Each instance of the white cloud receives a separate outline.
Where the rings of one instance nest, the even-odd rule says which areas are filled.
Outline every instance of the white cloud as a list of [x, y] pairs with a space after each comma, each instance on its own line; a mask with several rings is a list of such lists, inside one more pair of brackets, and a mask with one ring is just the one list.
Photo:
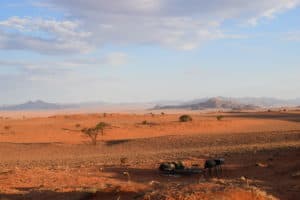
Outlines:
[[81, 31], [79, 22], [75, 21], [66, 20], [62, 21], [52, 20], [47, 20], [39, 18], [28, 18], [12, 17], [6, 20], [0, 21], [0, 48], [7, 49], [18, 49], [31, 50], [44, 53], [58, 53], [65, 52], [63, 53], [76, 52], [87, 52], [92, 49], [92, 45], [87, 41], [92, 33], [85, 31]]
[[289, 9], [291, 9], [299, 5], [300, 1], [298, 0], [281, 0], [277, 1], [273, 1], [273, 5], [271, 4], [272, 2], [272, 1], [269, 2], [271, 6], [267, 6], [268, 4], [266, 3], [263, 10], [262, 10], [255, 16], [251, 17], [248, 21], [249, 24], [254, 26], [258, 24], [259, 20], [265, 18], [270, 19], [274, 18], [276, 14], [281, 13]]
[[146, 43], [157, 44], [178, 49], [189, 50], [197, 47], [203, 43], [209, 40], [224, 38], [233, 38], [233, 36], [225, 34], [222, 30], [222, 23], [229, 19], [233, 19], [254, 24], [257, 24], [262, 19], [269, 19], [275, 17], [277, 14], [293, 8], [299, 5], [300, 0], [253, 0], [249, 1], [231, 0], [213, 0], [209, 1], [203, 0], [126, 0], [118, 1], [114, 0], [110, 1], [104, 0], [48, 0], [48, 2], [66, 11], [70, 17], [82, 20], [85, 28], [98, 36], [95, 40], [97, 44], [110, 43], [118, 44], [121, 43], [127, 43], [142, 44]]
[[285, 34], [284, 34], [283, 38], [286, 40], [291, 41], [300, 42], [300, 31], [292, 31], [294, 32], [289, 32]]
[[107, 66], [119, 66], [124, 65], [128, 62], [128, 58], [127, 54], [120, 52], [113, 52], [108, 54], [101, 57], [85, 57], [69, 59], [61, 59], [57, 58], [56, 60], [28, 61], [22, 61], [16, 60], [18, 61], [6, 60], [4, 59], [0, 60], [0, 70], [2, 66], [3, 67], [16, 67], [19, 71], [24, 72], [30, 74], [44, 75], [63, 72], [70, 72], [73, 70], [85, 68], [97, 68]]
[[210, 40], [226, 38], [242, 38], [224, 32], [222, 26], [225, 21], [232, 19], [239, 23], [246, 23], [255, 25], [263, 19], [272, 19], [278, 14], [290, 9], [294, 8], [299, 5], [300, 0], [253, 0], [249, 1], [233, 0], [144, 0], [124, 0], [120, 1], [114, 0], [48, 0], [41, 2], [37, 0], [32, 5], [44, 8], [55, 9], [60, 12], [65, 16], [65, 20], [12, 17], [6, 20], [0, 21], [0, 48], [5, 49], [18, 49], [31, 50], [43, 53], [83, 53], [88, 52], [95, 48], [99, 48], [103, 45], [108, 44], [118, 45], [123, 44], [151, 44], [183, 50], [190, 50], [198, 47]]
[[127, 60], [128, 58], [126, 54], [121, 52], [113, 52], [115, 53], [111, 53], [104, 58], [105, 63], [106, 63], [112, 66], [118, 66], [123, 65], [127, 63]]

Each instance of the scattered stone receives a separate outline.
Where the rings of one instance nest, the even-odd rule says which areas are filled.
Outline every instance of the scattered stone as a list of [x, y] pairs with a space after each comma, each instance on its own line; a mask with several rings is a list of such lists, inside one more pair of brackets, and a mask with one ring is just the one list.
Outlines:
[[300, 177], [300, 171], [296, 171], [298, 172], [295, 172], [290, 176], [295, 177]]
[[241, 175], [240, 180], [245, 181], [247, 181], [246, 177], [242, 176]]
[[226, 184], [225, 180], [224, 179], [220, 179], [216, 182], [219, 184], [223, 184], [222, 185]]
[[152, 180], [152, 181], [149, 182], [149, 185], [156, 187], [158, 187], [162, 184], [160, 182]]
[[268, 164], [260, 163], [256, 163], [255, 166], [264, 168], [268, 167]]
[[98, 189], [99, 188], [91, 187], [93, 188], [88, 188], [86, 191], [93, 194], [97, 193]]

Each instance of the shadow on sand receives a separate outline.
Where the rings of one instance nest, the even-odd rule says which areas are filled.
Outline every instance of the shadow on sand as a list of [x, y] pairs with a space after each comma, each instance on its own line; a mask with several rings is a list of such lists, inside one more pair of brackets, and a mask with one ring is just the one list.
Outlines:
[[109, 146], [117, 145], [130, 142], [132, 140], [126, 139], [122, 139], [124, 140], [111, 140], [105, 141], [105, 143], [108, 147]]
[[120, 199], [125, 200], [131, 200], [136, 199], [142, 195], [143, 194], [133, 192], [113, 191], [108, 192], [104, 192], [98, 191], [94, 193], [88, 192], [57, 192], [49, 190], [43, 190], [33, 189], [29, 192], [24, 194], [1, 194], [0, 192], [0, 200], [116, 200]]
[[[299, 157], [300, 153], [300, 149], [288, 149], [284, 150], [277, 150], [254, 152], [248, 152], [247, 155], [239, 153], [232, 154], [229, 156], [225, 156], [225, 165], [223, 169], [223, 173], [219, 178], [230, 181], [231, 180], [240, 180], [241, 176], [254, 181], [255, 186], [267, 191], [269, 193], [282, 199], [296, 199], [300, 194], [300, 190], [292, 190], [295, 186], [299, 185], [298, 178], [291, 177], [291, 174], [299, 169], [300, 163]], [[117, 187], [110, 187], [112, 188], [102, 190], [95, 192], [89, 192], [89, 188], [78, 191], [70, 192], [59, 192], [48, 190], [41, 190], [41, 188], [14, 188], [20, 192], [27, 192], [24, 194], [0, 194], [0, 200], [50, 200], [54, 199], [59, 200], [107, 200], [115, 200], [113, 199], [125, 200], [140, 199], [143, 194], [141, 191], [127, 192], [129, 191], [123, 191]], [[165, 185], [170, 183], [191, 184], [197, 184], [202, 175], [178, 176], [171, 176], [163, 175], [158, 171], [158, 166], [154, 165], [146, 168], [137, 168], [133, 166], [108, 166], [103, 169], [104, 173], [108, 172], [110, 178], [121, 181], [125, 186], [128, 182], [134, 184], [139, 183], [150, 186], [150, 181], [156, 181]], [[260, 162], [265, 163], [267, 167], [256, 165]], [[199, 162], [205, 158], [199, 156]], [[201, 162], [198, 166], [202, 166]], [[128, 176], [125, 172], [126, 172], [130, 175]]]
[[281, 120], [286, 121], [296, 122], [300, 122], [300, 113], [292, 113], [274, 112], [265, 112], [263, 113], [240, 113], [232, 114], [228, 117], [248, 118], [265, 119]]

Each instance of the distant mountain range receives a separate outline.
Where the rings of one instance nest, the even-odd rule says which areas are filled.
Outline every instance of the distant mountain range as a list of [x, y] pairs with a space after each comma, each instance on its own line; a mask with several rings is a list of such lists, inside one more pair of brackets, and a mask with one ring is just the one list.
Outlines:
[[137, 105], [143, 108], [148, 108], [152, 106], [152, 107], [156, 104], [150, 103], [136, 103], [138, 104], [132, 103], [107, 103], [99, 101], [100, 102], [88, 102], [63, 104], [55, 103], [51, 103], [40, 100], [35, 100], [37, 101], [29, 101], [21, 104], [0, 106], [0, 111], [12, 111], [33, 110], [53, 110], [74, 109], [87, 109], [92, 110], [97, 108], [102, 109], [108, 107], [117, 107], [119, 108], [134, 107], [134, 105]]
[[51, 103], [46, 102], [39, 100], [35, 101], [29, 101], [25, 103], [16, 105], [12, 105], [0, 107], [0, 110], [36, 110], [52, 110], [61, 109], [72, 108], [76, 106], [74, 105], [67, 105]]
[[249, 104], [244, 104], [233, 100], [229, 100], [219, 97], [214, 97], [216, 98], [211, 98], [204, 101], [197, 102], [193, 101], [189, 103], [186, 103], [178, 105], [177, 105], [155, 106], [154, 109], [186, 109], [195, 110], [214, 109], [233, 109], [238, 110], [245, 109], [250, 110], [259, 108], [260, 107], [255, 105]]
[[173, 100], [169, 101], [162, 101], [143, 103], [116, 103], [94, 102], [67, 104], [50, 103], [41, 100], [33, 101], [29, 101], [23, 104], [0, 106], [0, 110], [12, 111], [25, 110], [51, 110], [66, 109], [89, 108], [103, 108], [109, 106], [133, 107], [135, 105], [140, 107], [138, 108], [153, 109], [189, 109], [193, 110], [210, 109], [245, 109], [249, 110], [258, 108], [260, 107], [265, 108], [290, 106], [291, 107], [300, 107], [300, 98], [296, 99], [288, 100], [284, 100], [273, 98], [241, 98], [219, 97], [214, 97], [212, 98], [205, 98], [197, 99], [190, 101], [177, 101]]
[[240, 98], [218, 97], [214, 97], [212, 98], [205, 98], [193, 100], [192, 101], [182, 102], [178, 104], [168, 105], [164, 105], [160, 104], [156, 105], [153, 109], [189, 109], [193, 110], [210, 109], [244, 109], [249, 110], [256, 109], [261, 107], [265, 108], [276, 107], [292, 106], [296, 106], [300, 105], [300, 98], [291, 100], [284, 100], [273, 98]]

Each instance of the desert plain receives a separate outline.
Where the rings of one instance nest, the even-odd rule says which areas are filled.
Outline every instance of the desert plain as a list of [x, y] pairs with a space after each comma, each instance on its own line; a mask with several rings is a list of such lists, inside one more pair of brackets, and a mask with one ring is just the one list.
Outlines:
[[[0, 113], [0, 200], [47, 199], [118, 200], [143, 199], [148, 200], [157, 200], [161, 199], [170, 200], [225, 199], [247, 200], [282, 199], [296, 200], [300, 198], [300, 110], [273, 111], [269, 112], [263, 110], [252, 112], [212, 112], [182, 111], [174, 112], [166, 111], [127, 113], [114, 112], [66, 113], [25, 113], [21, 116], [9, 111]], [[163, 175], [158, 171], [159, 163], [166, 161], [182, 161], [187, 167], [196, 165], [203, 167], [205, 160], [213, 158], [225, 158], [222, 174], [210, 176], [202, 175], [179, 176], [175, 175]], [[110, 124], [110, 128], [105, 129], [104, 134], [98, 136], [97, 145], [92, 145], [89, 138], [80, 130], [94, 126], [101, 121]], [[192, 122], [179, 122], [179, 116], [188, 113], [192, 118]], [[221, 120], [216, 118], [221, 115]]]

